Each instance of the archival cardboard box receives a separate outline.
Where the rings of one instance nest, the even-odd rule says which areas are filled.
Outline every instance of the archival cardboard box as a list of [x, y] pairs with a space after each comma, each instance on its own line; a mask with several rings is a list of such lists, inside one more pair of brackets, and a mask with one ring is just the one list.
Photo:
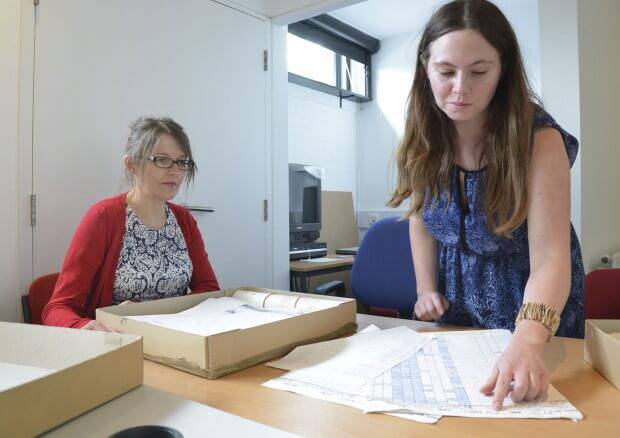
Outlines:
[[142, 339], [136, 335], [109, 333], [25, 324], [0, 322], [0, 437], [17, 437], [38, 435], [141, 385], [143, 380]]
[[602, 320], [591, 319], [586, 320], [585, 331], [585, 349], [584, 354], [585, 360], [589, 363], [617, 388], [620, 389], [620, 320]]
[[[108, 307], [97, 309], [97, 319], [122, 332], [143, 335], [144, 357], [197, 375], [211, 379], [249, 367], [261, 362], [286, 354], [299, 345], [336, 338], [356, 331], [356, 304], [354, 299], [327, 296], [323, 296], [249, 287], [242, 287], [213, 292]], [[278, 295], [285, 295], [332, 301], [338, 303], [336, 306], [253, 327], [204, 336], [171, 329], [126, 318], [126, 316], [168, 314], [181, 312], [197, 305], [206, 299], [232, 296], [237, 290], [252, 291]]]

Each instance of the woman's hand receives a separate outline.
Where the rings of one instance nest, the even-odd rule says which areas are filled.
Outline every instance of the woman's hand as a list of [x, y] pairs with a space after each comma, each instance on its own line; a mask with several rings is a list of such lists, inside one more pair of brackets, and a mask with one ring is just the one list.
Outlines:
[[488, 396], [493, 395], [493, 406], [494, 410], [500, 410], [505, 397], [510, 393], [511, 399], [515, 402], [530, 401], [547, 393], [549, 382], [549, 374], [543, 360], [544, 347], [549, 334], [546, 328], [540, 322], [525, 320], [519, 323], [513, 335], [509, 345], [495, 365], [491, 375], [479, 391]]
[[[103, 322], [95, 320], [91, 320], [91, 321], [82, 327], [82, 329], [87, 330], [91, 330], [109, 332], [119, 332], [119, 331], [107, 326]], [[123, 305], [134, 303], [135, 302], [130, 300], [126, 300], [118, 304]]]
[[447, 299], [440, 292], [426, 292], [418, 294], [418, 299], [414, 307], [415, 314], [418, 320], [425, 321], [433, 321], [439, 319], [445, 312], [449, 306]]
[[92, 320], [81, 328], [84, 330], [92, 330], [96, 331], [113, 332], [118, 332], [118, 331], [105, 325], [102, 321]]

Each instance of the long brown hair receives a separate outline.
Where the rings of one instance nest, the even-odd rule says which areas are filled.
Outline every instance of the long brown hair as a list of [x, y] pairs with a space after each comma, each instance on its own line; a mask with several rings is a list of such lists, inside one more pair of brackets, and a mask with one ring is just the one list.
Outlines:
[[427, 204], [449, 188], [449, 176], [453, 163], [453, 142], [456, 134], [454, 124], [436, 104], [426, 72], [426, 62], [429, 58], [429, 45], [438, 38], [450, 32], [466, 29], [472, 29], [480, 33], [500, 54], [502, 73], [494, 96], [488, 106], [488, 117], [482, 153], [487, 162], [487, 179], [484, 198], [484, 206], [491, 231], [497, 235], [510, 236], [512, 231], [525, 221], [527, 214], [527, 176], [529, 160], [532, 123], [535, 97], [530, 90], [515, 33], [503, 13], [491, 2], [484, 0], [456, 0], [444, 5], [434, 13], [424, 29], [418, 48], [415, 75], [409, 96], [404, 137], [398, 149], [396, 161], [398, 169], [397, 187], [388, 205], [395, 208], [410, 197], [412, 204], [406, 216], [418, 214]]

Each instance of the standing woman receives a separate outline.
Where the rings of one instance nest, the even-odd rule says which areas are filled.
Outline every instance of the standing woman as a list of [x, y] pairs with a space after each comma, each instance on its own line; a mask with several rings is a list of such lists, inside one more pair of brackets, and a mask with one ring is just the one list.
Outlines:
[[414, 309], [418, 319], [458, 325], [514, 330], [511, 340], [481, 391], [488, 395], [494, 394], [493, 407], [499, 409], [510, 390], [513, 401], [531, 400], [547, 392], [549, 377], [543, 359], [544, 346], [551, 336], [584, 337], [583, 296], [584, 273], [579, 243], [570, 221], [570, 167], [576, 159], [578, 141], [561, 128], [534, 100], [528, 85], [515, 33], [506, 18], [494, 4], [485, 0], [456, 0], [441, 7], [427, 23], [419, 45], [415, 75], [409, 98], [405, 135], [398, 152], [398, 183], [389, 205], [396, 207], [409, 198], [410, 233], [418, 296]]
[[194, 293], [218, 290], [219, 286], [209, 261], [197, 223], [187, 209], [169, 202], [176, 194], [184, 181], [192, 182], [195, 170], [189, 139], [180, 125], [168, 118], [140, 118], [131, 125], [124, 161], [126, 175], [131, 187], [130, 191], [99, 202], [90, 208], [75, 232], [66, 255], [53, 295], [43, 311], [43, 324], [97, 330], [109, 330], [106, 326], [94, 319], [96, 308], [132, 301], [136, 302], [183, 295], [189, 292]]

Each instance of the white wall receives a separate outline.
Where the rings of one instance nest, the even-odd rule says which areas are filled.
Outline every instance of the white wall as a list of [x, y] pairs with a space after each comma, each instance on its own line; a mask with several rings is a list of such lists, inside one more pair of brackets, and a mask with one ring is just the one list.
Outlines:
[[[399, 214], [405, 210], [405, 206], [396, 210], [390, 210], [385, 206], [395, 186], [396, 169], [394, 162], [394, 154], [404, 131], [406, 100], [413, 77], [415, 54], [423, 26], [430, 17], [420, 15], [415, 18], [417, 30], [412, 33], [382, 40], [380, 50], [372, 57], [373, 91], [373, 102], [362, 104], [359, 115], [360, 123], [358, 153], [359, 158], [358, 179], [359, 183], [358, 224], [361, 228], [367, 227], [373, 220], [371, 215], [385, 216]], [[538, 19], [538, 0], [497, 0], [496, 2], [513, 25], [521, 46], [525, 64], [534, 91], [540, 95], [540, 53]]]
[[539, 15], [539, 0], [493, 0], [507, 17], [514, 29], [519, 43], [527, 74], [531, 84], [533, 91], [539, 95], [541, 94], [541, 61], [540, 38]]
[[356, 184], [357, 178], [357, 116], [358, 104], [343, 99], [343, 107], [339, 108], [339, 98], [298, 85], [289, 83], [288, 90], [288, 162], [319, 166], [324, 169], [322, 189], [330, 191], [351, 191], [355, 201], [357, 192]]
[[580, 79], [577, 22], [577, 0], [540, 0], [539, 7], [541, 77], [542, 98], [547, 111], [551, 114], [561, 126], [580, 140], [580, 150], [571, 171], [571, 219], [578, 236], [581, 236], [582, 219], [581, 208], [581, 183], [582, 175], [581, 158], [582, 154], [579, 101]]
[[587, 271], [593, 269], [603, 254], [620, 250], [620, 164], [620, 137], [618, 133], [618, 125], [620, 121], [620, 50], [619, 46], [620, 38], [620, 2], [616, 0], [599, 0], [577, 2], [579, 39], [580, 113], [582, 157], [581, 194], [582, 220], [581, 229], [584, 262]]
[[[404, 130], [404, 119], [407, 98], [413, 77], [414, 58], [417, 42], [412, 34], [381, 40], [381, 49], [372, 57], [372, 85], [373, 101], [362, 105], [359, 113], [358, 176], [359, 199], [358, 204], [358, 224], [362, 229], [370, 225], [369, 212], [373, 212], [383, 216], [389, 214], [401, 214], [397, 212], [389, 212], [385, 204], [394, 188], [397, 171], [394, 161], [394, 154]], [[399, 210], [405, 210], [405, 206]]]
[[4, 164], [0, 176], [0, 229], [2, 233], [0, 248], [0, 321], [16, 321], [18, 313], [18, 238], [17, 218], [18, 166], [18, 98], [19, 76], [19, 0], [0, 0], [0, 97], [0, 151]]

